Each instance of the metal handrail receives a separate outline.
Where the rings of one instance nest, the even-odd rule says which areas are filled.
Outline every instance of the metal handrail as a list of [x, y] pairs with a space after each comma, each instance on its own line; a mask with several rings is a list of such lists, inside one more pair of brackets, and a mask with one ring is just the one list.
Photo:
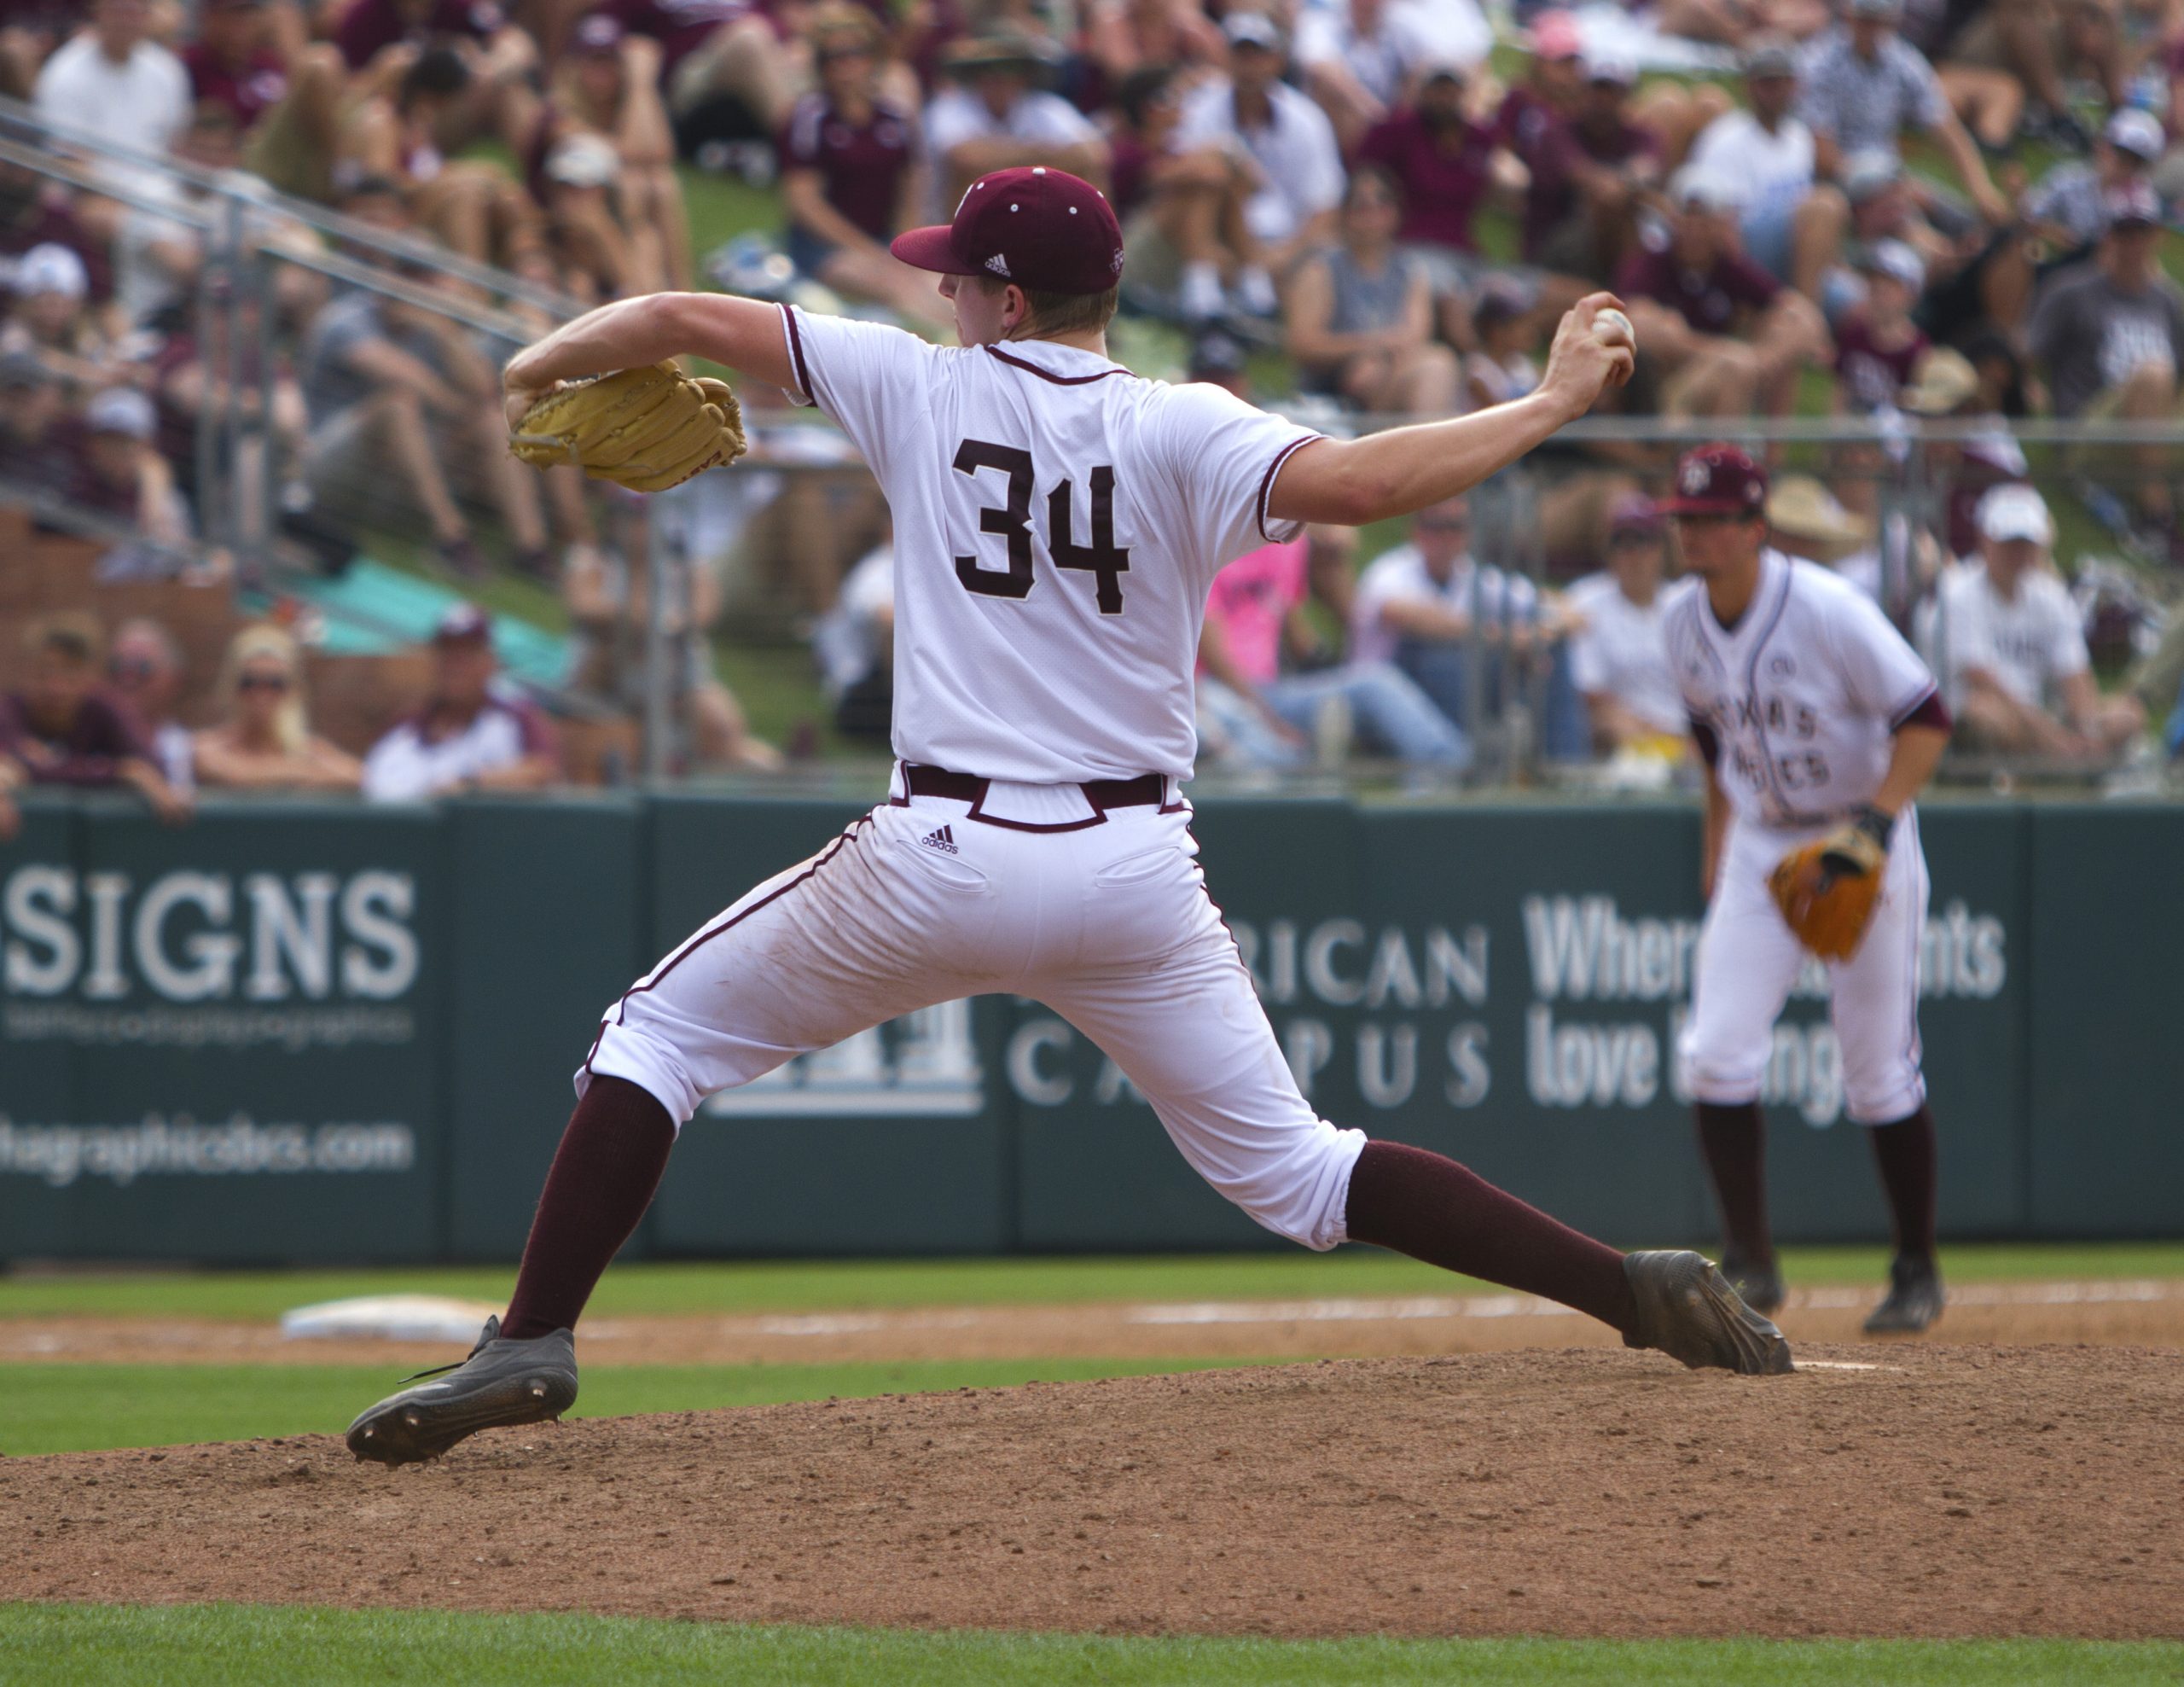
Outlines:
[[[239, 171], [216, 172], [171, 155], [150, 153], [91, 130], [56, 120], [22, 102], [0, 96], [0, 136], [32, 136], [36, 159], [0, 154], [44, 173], [62, 174], [56, 154], [35, 144], [40, 139], [62, 142], [71, 149], [145, 174], [187, 182], [208, 195], [243, 201], [306, 226], [354, 248], [372, 252], [392, 262], [426, 266], [448, 277], [553, 313], [561, 319], [581, 313], [580, 302], [513, 274], [468, 259], [421, 238], [391, 232], [310, 201], [282, 193], [259, 177]], [[75, 183], [153, 212], [167, 215], [168, 207], [132, 196], [109, 176]]]
[[[2048, 417], [1924, 417], [1906, 416], [1890, 421], [1854, 416], [1714, 418], [1589, 416], [1565, 425], [1553, 436], [1553, 444], [1631, 443], [1686, 445], [1722, 440], [1789, 444], [1902, 445], [1908, 443], [1963, 445], [1987, 441], [2004, 433], [2021, 445], [2093, 446], [2184, 444], [2184, 422], [2088, 421]], [[1374, 412], [1346, 414], [1339, 418], [1341, 427], [1359, 434], [1449, 420], [1444, 414]], [[1264, 407], [1281, 411], [1281, 398], [1269, 399]]]
[[[224, 235], [240, 209], [247, 229], [249, 213], [288, 215], [278, 197], [238, 189], [233, 183], [257, 183], [259, 178], [230, 172], [225, 189], [200, 172], [180, 179], [215, 183], [206, 189], [209, 201], [193, 203], [141, 189], [125, 177], [112, 177], [74, 160], [7, 137], [0, 125], [0, 160], [212, 237]], [[396, 271], [375, 267], [329, 249], [318, 251], [260, 241], [245, 242], [256, 253], [350, 284], [366, 287], [517, 345], [534, 338], [535, 328], [514, 316], [442, 290], [422, 287]], [[459, 270], [434, 263], [434, 248], [405, 244], [399, 248], [400, 262], [439, 269], [450, 278], [468, 283], [480, 267], [458, 259]], [[386, 253], [392, 250], [383, 234], [374, 248]], [[579, 308], [572, 301], [562, 301], [571, 315]]]

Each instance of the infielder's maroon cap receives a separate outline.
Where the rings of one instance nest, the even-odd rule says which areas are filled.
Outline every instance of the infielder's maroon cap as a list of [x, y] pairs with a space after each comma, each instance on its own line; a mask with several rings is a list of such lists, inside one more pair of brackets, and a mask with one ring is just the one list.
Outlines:
[[1660, 502], [1658, 509], [1669, 515], [1763, 515], [1768, 492], [1768, 479], [1765, 469], [1744, 451], [1726, 444], [1709, 444], [1688, 451], [1678, 462], [1674, 495]]
[[914, 267], [938, 273], [963, 276], [990, 274], [1030, 289], [1073, 294], [1101, 294], [1117, 283], [1124, 264], [1122, 236], [1115, 213], [1105, 196], [1089, 183], [1068, 172], [1041, 166], [1018, 166], [988, 173], [967, 189], [950, 224], [916, 228], [895, 237], [890, 247], [894, 256]]

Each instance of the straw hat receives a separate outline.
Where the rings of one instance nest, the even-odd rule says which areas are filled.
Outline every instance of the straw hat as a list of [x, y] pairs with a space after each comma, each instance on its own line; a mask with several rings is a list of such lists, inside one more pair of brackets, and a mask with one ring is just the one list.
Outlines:
[[1775, 481], [1766, 505], [1766, 516], [1772, 530], [1785, 538], [1798, 541], [1803, 553], [1823, 561], [1858, 550], [1870, 542], [1872, 531], [1868, 523], [1843, 506], [1818, 479], [1806, 475], [1788, 475]]
[[1900, 408], [1915, 414], [1931, 416], [1949, 416], [1978, 395], [1980, 379], [1971, 363], [1960, 353], [1946, 346], [1930, 349], [1915, 366], [1913, 381], [1900, 395]]

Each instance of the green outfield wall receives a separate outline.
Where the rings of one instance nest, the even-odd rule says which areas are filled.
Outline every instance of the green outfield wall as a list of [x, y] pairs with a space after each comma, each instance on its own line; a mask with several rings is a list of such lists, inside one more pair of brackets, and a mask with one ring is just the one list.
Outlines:
[[[627, 797], [401, 808], [210, 803], [192, 825], [166, 829], [119, 800], [35, 802], [0, 853], [0, 1257], [257, 1262], [514, 1258], [600, 1014], [650, 961], [752, 885], [812, 852], [859, 812], [839, 800]], [[1699, 917], [1697, 812], [1684, 803], [1374, 805], [1327, 798], [1204, 802], [1195, 822], [1210, 878], [1298, 1079], [1325, 1116], [1448, 1152], [1571, 1220], [1627, 1243], [1705, 1237], [1712, 1221], [1670, 1051], [1687, 1005]], [[1920, 820], [1935, 889], [1924, 950], [1921, 1027], [1944, 1156], [1943, 1226], [1957, 1236], [2083, 1236], [2184, 1232], [2184, 905], [2164, 870], [2184, 858], [2184, 806], [1990, 802], [1929, 804]], [[711, 1101], [686, 1132], [664, 1193], [630, 1250], [661, 1255], [1164, 1249], [1279, 1246], [1197, 1183], [1118, 1068], [1039, 1003], [989, 998], [934, 1006]], [[1839, 1062], [1817, 968], [1793, 997], [1769, 1067], [1770, 1176], [1782, 1236], [1815, 1242], [1885, 1233], [1862, 1135], [1843, 1118]]]

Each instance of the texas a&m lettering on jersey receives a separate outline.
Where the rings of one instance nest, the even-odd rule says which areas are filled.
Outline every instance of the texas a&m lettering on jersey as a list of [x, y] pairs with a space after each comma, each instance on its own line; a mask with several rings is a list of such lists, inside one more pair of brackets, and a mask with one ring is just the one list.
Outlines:
[[1893, 731], [1935, 693], [1935, 681], [1925, 665], [1872, 602], [1831, 572], [1770, 550], [1763, 554], [1759, 589], [1734, 627], [1723, 628], [1715, 618], [1702, 584], [1694, 580], [1675, 588], [1664, 620], [1670, 660], [1692, 721], [1711, 731], [1719, 748], [1717, 777], [1740, 821], [1780, 829], [1826, 823], [1871, 800], [1887, 771]]

